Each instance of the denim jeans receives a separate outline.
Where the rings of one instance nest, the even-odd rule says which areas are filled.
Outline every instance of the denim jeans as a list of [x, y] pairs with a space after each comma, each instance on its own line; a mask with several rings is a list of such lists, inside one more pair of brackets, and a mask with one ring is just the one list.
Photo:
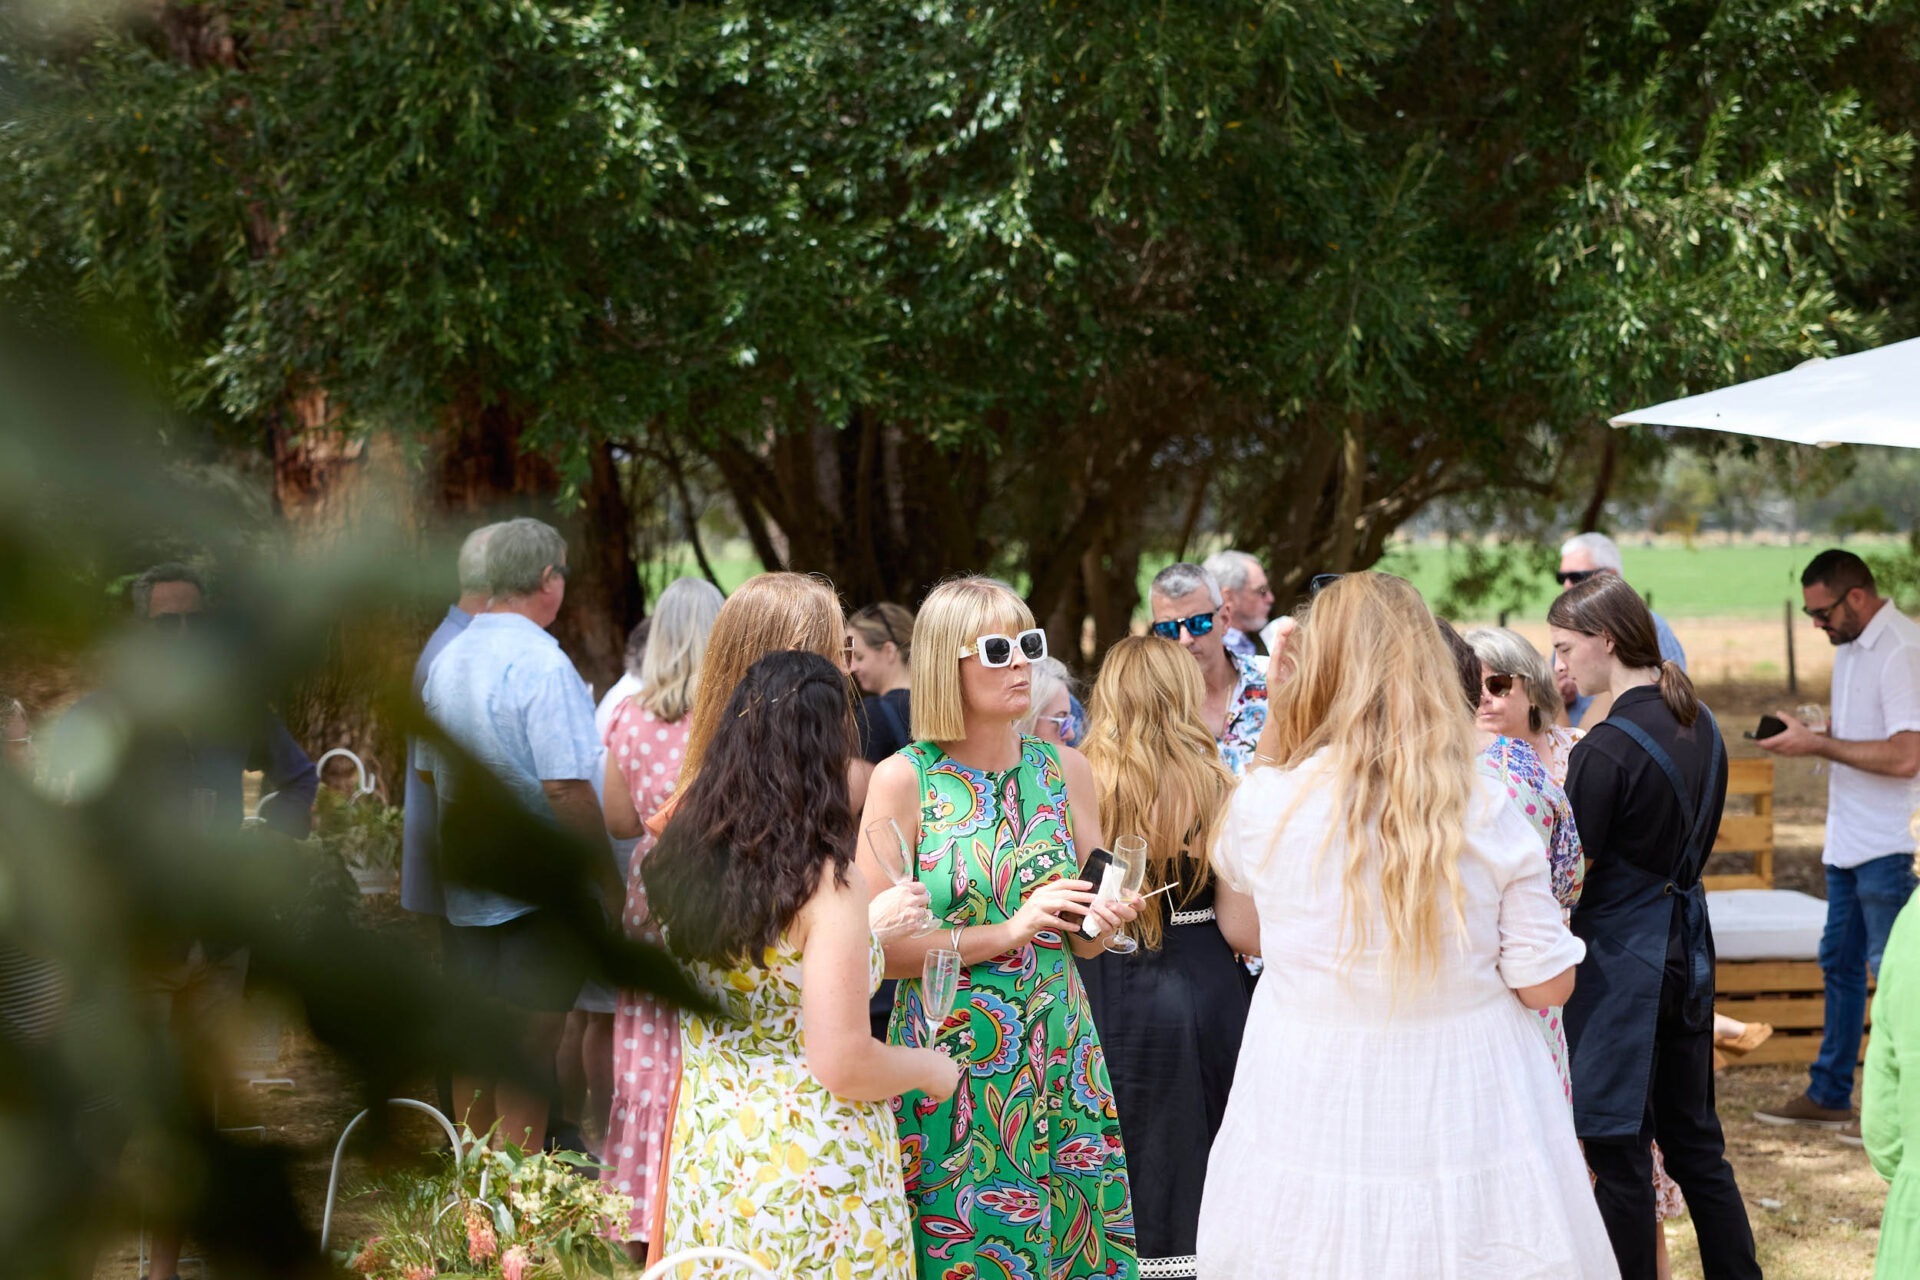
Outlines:
[[1826, 867], [1828, 909], [1819, 955], [1824, 977], [1824, 1030], [1819, 1054], [1811, 1068], [1808, 1095], [1817, 1105], [1834, 1109], [1849, 1109], [1867, 1005], [1867, 970], [1876, 974], [1893, 922], [1915, 887], [1914, 854], [1900, 853], [1876, 858], [1851, 868]]

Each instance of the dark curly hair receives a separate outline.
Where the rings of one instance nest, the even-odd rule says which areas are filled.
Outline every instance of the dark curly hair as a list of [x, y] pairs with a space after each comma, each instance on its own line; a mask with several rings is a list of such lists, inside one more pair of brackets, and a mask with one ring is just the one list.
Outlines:
[[653, 916], [664, 926], [674, 954], [719, 965], [762, 964], [766, 949], [776, 944], [819, 886], [822, 870], [831, 865], [836, 884], [845, 884], [854, 853], [856, 825], [848, 787], [847, 767], [855, 739], [845, 677], [834, 664], [813, 652], [779, 651], [756, 660], [733, 691], [703, 763], [656, 847], [645, 857], [642, 872]]

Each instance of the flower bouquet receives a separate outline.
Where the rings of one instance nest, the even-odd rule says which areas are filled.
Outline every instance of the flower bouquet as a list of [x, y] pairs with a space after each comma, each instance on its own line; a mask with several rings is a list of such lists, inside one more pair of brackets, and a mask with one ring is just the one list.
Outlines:
[[457, 1160], [449, 1150], [429, 1172], [388, 1176], [359, 1193], [370, 1202], [375, 1231], [340, 1259], [350, 1271], [378, 1280], [417, 1280], [445, 1276], [481, 1276], [515, 1280], [546, 1280], [595, 1274], [611, 1277], [626, 1266], [625, 1254], [604, 1235], [611, 1225], [626, 1222], [633, 1200], [591, 1175], [601, 1165], [572, 1151], [526, 1153], [509, 1143], [496, 1147], [463, 1131], [466, 1145]]

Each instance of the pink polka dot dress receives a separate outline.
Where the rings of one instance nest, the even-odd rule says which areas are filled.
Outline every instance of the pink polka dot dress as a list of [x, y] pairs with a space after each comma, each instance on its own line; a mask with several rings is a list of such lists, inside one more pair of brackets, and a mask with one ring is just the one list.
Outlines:
[[[635, 1207], [624, 1233], [617, 1228], [613, 1234], [622, 1239], [652, 1240], [654, 1224], [649, 1220], [654, 1194], [654, 1182], [671, 1117], [669, 1109], [673, 1087], [680, 1069], [680, 1040], [677, 1012], [640, 992], [622, 989], [616, 998], [614, 1035], [614, 1091], [606, 1153], [616, 1188], [634, 1198]], [[690, 726], [688, 718], [669, 723], [656, 718], [634, 697], [622, 706], [608, 726], [604, 744], [628, 784], [636, 811], [644, 821], [664, 804], [676, 786]], [[661, 937], [650, 916], [641, 869], [656, 837], [643, 832], [629, 867], [623, 918], [628, 937], [659, 946]]]

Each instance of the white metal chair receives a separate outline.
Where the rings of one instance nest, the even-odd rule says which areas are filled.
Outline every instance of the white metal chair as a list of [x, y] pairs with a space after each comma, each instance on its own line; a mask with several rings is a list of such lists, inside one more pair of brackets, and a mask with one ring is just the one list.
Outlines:
[[339, 746], [325, 752], [314, 764], [316, 777], [322, 776], [326, 763], [336, 757], [342, 757], [351, 762], [357, 771], [358, 782], [352, 798], [357, 799], [375, 792], [375, 784], [372, 775], [361, 758], [351, 750]]
[[644, 1271], [638, 1280], [663, 1280], [689, 1263], [700, 1261], [722, 1261], [737, 1264], [757, 1280], [781, 1280], [776, 1274], [739, 1251], [727, 1248], [710, 1246], [685, 1249], [662, 1258]]
[[[330, 1233], [331, 1218], [335, 1206], [342, 1161], [347, 1141], [356, 1127], [371, 1113], [371, 1109], [364, 1109], [349, 1121], [343, 1130], [334, 1152], [323, 1212], [320, 1247], [324, 1252]], [[458, 1131], [449, 1119], [432, 1105], [414, 1099], [402, 1098], [389, 1098], [387, 1104], [416, 1110], [428, 1115], [438, 1122], [449, 1138], [456, 1162], [462, 1157], [463, 1147]]]

